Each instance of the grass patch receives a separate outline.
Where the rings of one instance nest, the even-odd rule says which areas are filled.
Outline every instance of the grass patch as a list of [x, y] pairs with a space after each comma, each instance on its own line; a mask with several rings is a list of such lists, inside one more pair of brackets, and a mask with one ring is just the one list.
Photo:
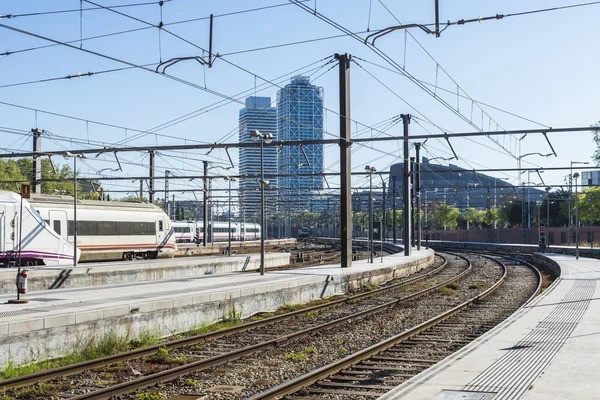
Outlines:
[[285, 355], [285, 358], [294, 362], [300, 362], [305, 360], [309, 357], [307, 353], [301, 352], [293, 353], [293, 352]]
[[316, 319], [320, 311], [312, 310], [306, 314], [309, 319], [314, 320]]
[[33, 373], [45, 370], [73, 364], [106, 356], [126, 351], [135, 347], [133, 342], [125, 338], [118, 337], [117, 335], [110, 335], [99, 341], [93, 341], [79, 353], [75, 353], [64, 356], [64, 357], [16, 366], [10, 360], [7, 367], [0, 371], [0, 379], [6, 379]]
[[460, 286], [460, 284], [456, 282], [451, 282], [444, 286], [453, 290], [457, 290]]
[[317, 354], [318, 352], [317, 348], [315, 347], [305, 347], [304, 350], [305, 353], [310, 354]]
[[487, 281], [479, 281], [474, 283], [473, 283], [469, 285], [469, 288], [472, 289], [482, 288], [486, 286], [487, 286]]
[[198, 380], [190, 378], [188, 378], [184, 380], [184, 383], [189, 386], [196, 386], [200, 385], [201, 382]]
[[[15, 392], [16, 396], [20, 399], [37, 399], [45, 397], [57, 397], [59, 392], [71, 389], [73, 387], [68, 384], [50, 384], [41, 382], [31, 387], [24, 388]], [[0, 399], [6, 400], [13, 398], [9, 396], [3, 395]]]
[[446, 286], [439, 289], [439, 292], [445, 295], [451, 295], [455, 293], [455, 290]]
[[194, 328], [181, 335], [186, 337], [199, 335], [208, 333], [229, 328], [234, 327], [241, 324], [241, 321], [237, 320], [238, 321], [223, 321], [212, 324], [204, 325]]
[[165, 398], [166, 394], [162, 392], [146, 392], [144, 393], [139, 393], [134, 395], [135, 400], [162, 400]]
[[182, 364], [186, 362], [185, 357], [174, 357], [170, 355], [168, 349], [164, 347], [160, 347], [158, 352], [148, 358], [148, 361], [159, 364], [168, 364], [173, 363]]
[[368, 283], [366, 283], [362, 285], [363, 291], [372, 291], [378, 289], [382, 288], [381, 287], [380, 285], [374, 284], [372, 285]]

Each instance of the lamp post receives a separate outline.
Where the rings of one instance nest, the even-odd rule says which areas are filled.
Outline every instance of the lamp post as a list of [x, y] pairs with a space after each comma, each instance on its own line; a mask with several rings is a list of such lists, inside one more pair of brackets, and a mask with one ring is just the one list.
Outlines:
[[228, 193], [229, 197], [228, 202], [229, 203], [228, 208], [228, 233], [229, 231], [228, 238], [228, 256], [231, 256], [231, 244], [232, 246], [231, 240], [232, 242], [231, 235], [231, 205], [232, 207], [231, 198], [231, 183], [237, 180], [233, 177], [225, 177], [224, 179], [228, 181]]
[[546, 187], [545, 189], [547, 193], [547, 209], [546, 222], [546, 226], [549, 230], [550, 224], [550, 198], [549, 198], [551, 187]]
[[375, 167], [371, 167], [367, 165], [365, 166], [365, 170], [369, 175], [370, 186], [369, 187], [369, 229], [368, 236], [370, 256], [370, 262], [373, 263], [373, 209], [372, 182], [372, 176], [376, 171]]
[[256, 138], [260, 138], [260, 173], [261, 175], [260, 182], [261, 204], [260, 211], [261, 239], [260, 248], [261, 254], [260, 271], [260, 275], [264, 275], [265, 273], [264, 259], [265, 255], [264, 245], [265, 237], [265, 227], [264, 223], [265, 215], [265, 210], [264, 205], [265, 201], [264, 192], [264, 186], [269, 183], [264, 178], [264, 165], [263, 154], [264, 156], [263, 148], [265, 142], [270, 143], [274, 136], [270, 133], [262, 133], [257, 130], [252, 130], [250, 133], [250, 137]]
[[575, 216], [575, 231], [576, 253], [576, 259], [579, 259], [579, 230], [578, 209], [578, 193], [577, 180], [579, 177], [579, 173], [576, 172], [576, 173], [572, 175], [575, 180], [575, 201], [576, 205]]
[[383, 247], [384, 239], [386, 236], [387, 225], [386, 210], [386, 185], [383, 176], [379, 173], [382, 183], [382, 219], [380, 227], [381, 232], [380, 237], [381, 242], [380, 243], [381, 258], [381, 262], [383, 262]]
[[570, 237], [572, 223], [571, 216], [571, 196], [573, 192], [572, 189], [572, 179], [574, 178], [573, 173], [573, 165], [576, 164], [580, 164], [585, 165], [589, 164], [589, 162], [577, 161], [570, 161], [569, 187], [568, 209], [568, 238], [569, 242], [571, 239], [571, 235]]
[[73, 158], [73, 179], [74, 191], [73, 195], [74, 199], [73, 204], [73, 259], [73, 266], [77, 266], [77, 161], [76, 163], [77, 158], [85, 158], [85, 154], [73, 154], [67, 151], [63, 156], [66, 161], [70, 158]]

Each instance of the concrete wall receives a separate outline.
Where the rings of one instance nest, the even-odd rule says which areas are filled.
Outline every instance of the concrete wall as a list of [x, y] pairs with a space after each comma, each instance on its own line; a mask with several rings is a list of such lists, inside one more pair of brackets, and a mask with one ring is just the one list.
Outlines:
[[[228, 242], [213, 242], [215, 243], [210, 243], [205, 247], [201, 245], [200, 246], [190, 243], [178, 243], [177, 246], [176, 257], [187, 256], [213, 254], [224, 254], [228, 246]], [[243, 242], [237, 241], [232, 241], [232, 254], [238, 254], [238, 248], [242, 246], [247, 247], [253, 247], [260, 248], [260, 241], [247, 241]], [[298, 241], [294, 238], [288, 238], [284, 239], [271, 239], [265, 241], [265, 245], [270, 246], [279, 245], [283, 246], [292, 245]]]
[[[229, 257], [201, 257], [108, 263], [81, 264], [77, 267], [68, 269], [46, 268], [37, 268], [28, 270], [28, 293], [44, 290], [66, 288], [77, 288], [81, 287], [167, 279], [174, 279], [246, 270], [258, 270], [260, 263], [260, 254], [240, 255]], [[16, 293], [15, 279], [17, 270], [12, 269], [0, 272], [0, 294]], [[290, 253], [265, 253], [265, 268], [282, 266], [290, 263]]]
[[389, 256], [394, 259], [385, 267], [353, 272], [349, 271], [338, 275], [314, 274], [297, 274], [286, 281], [239, 289], [232, 287], [224, 291], [184, 297], [133, 304], [104, 310], [75, 311], [69, 314], [12, 323], [0, 324], [0, 367], [5, 367], [10, 360], [16, 365], [60, 356], [82, 349], [88, 345], [110, 335], [132, 338], [148, 333], [160, 336], [167, 336], [224, 319], [234, 310], [244, 317], [260, 312], [275, 310], [285, 304], [299, 304], [354, 290], [367, 283], [373, 285], [406, 275], [428, 266], [434, 261], [434, 253], [429, 251], [421, 257], [408, 262], [404, 256]]

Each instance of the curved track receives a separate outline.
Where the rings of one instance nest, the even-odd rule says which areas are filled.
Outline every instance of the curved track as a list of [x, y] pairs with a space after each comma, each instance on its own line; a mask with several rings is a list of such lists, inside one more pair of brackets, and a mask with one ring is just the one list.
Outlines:
[[[457, 306], [401, 333], [360, 351], [251, 397], [253, 399], [289, 398], [294, 399], [328, 398], [343, 399], [372, 399], [380, 396], [389, 390], [416, 375], [469, 343], [502, 321], [522, 304], [526, 304], [538, 293], [541, 283], [541, 276], [535, 267], [528, 263], [504, 256], [500, 258], [483, 256], [500, 264], [504, 270], [503, 276], [490, 288]], [[523, 292], [522, 285], [525, 275], [535, 278], [536, 284], [530, 293]], [[525, 274], [516, 267], [519, 262], [531, 268]], [[510, 271], [503, 259], [512, 263]]]

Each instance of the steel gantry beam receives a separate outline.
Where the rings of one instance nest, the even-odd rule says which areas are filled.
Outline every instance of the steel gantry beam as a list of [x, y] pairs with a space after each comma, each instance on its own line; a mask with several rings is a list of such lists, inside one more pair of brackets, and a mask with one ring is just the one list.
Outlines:
[[[350, 143], [381, 142], [392, 141], [415, 141], [439, 138], [450, 138], [470, 137], [493, 136], [535, 134], [567, 133], [580, 132], [592, 132], [595, 128], [587, 127], [568, 127], [566, 128], [552, 128], [546, 129], [542, 128], [525, 130], [449, 133], [439, 133], [423, 135], [415, 135], [410, 137], [402, 136], [387, 136], [368, 138], [308, 140], [294, 141], [274, 141], [269, 144], [265, 143], [265, 146], [293, 146], [313, 144], [339, 144], [340, 140], [344, 140]], [[92, 149], [77, 149], [40, 152], [4, 153], [0, 154], [0, 158], [31, 157], [35, 155], [58, 156], [62, 156], [68, 151], [73, 154], [93, 154], [109, 152], [138, 152], [161, 151], [190, 150], [200, 149], [237, 148], [259, 147], [260, 143], [249, 142], [247, 143], [223, 143], [201, 144], [175, 145], [151, 146], [107, 147]]]

